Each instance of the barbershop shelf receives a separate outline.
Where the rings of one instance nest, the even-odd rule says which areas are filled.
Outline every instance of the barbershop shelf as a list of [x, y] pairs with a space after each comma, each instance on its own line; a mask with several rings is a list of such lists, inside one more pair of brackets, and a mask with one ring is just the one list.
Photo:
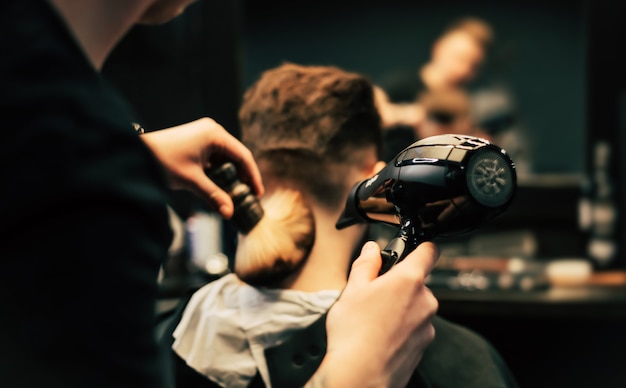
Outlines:
[[626, 344], [624, 329], [626, 325], [626, 271], [594, 273], [584, 285], [551, 285], [547, 287], [527, 290], [516, 289], [502, 290], [458, 290], [432, 287], [432, 291], [439, 300], [439, 315], [479, 333], [492, 343], [512, 370], [521, 387], [546, 388], [562, 387], [575, 388], [602, 387], [626, 387], [626, 371], [623, 366]]
[[[542, 289], [526, 290], [456, 290], [440, 288], [432, 288], [433, 292], [440, 302], [439, 313], [443, 315], [453, 314], [457, 315], [488, 316], [492, 317], [499, 316], [522, 316], [530, 318], [555, 319], [573, 318], [596, 319], [600, 320], [609, 319], [626, 320], [626, 283], [620, 285], [621, 279], [626, 279], [626, 272], [616, 272], [611, 274], [610, 278], [619, 280], [608, 285], [593, 281], [583, 285], [571, 286], [549, 286]], [[592, 279], [608, 278], [607, 274], [599, 274]]]

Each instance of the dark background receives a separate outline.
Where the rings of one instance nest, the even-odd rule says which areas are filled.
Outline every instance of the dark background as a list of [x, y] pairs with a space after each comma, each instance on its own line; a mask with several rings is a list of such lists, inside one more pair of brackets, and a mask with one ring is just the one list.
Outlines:
[[[519, 112], [519, 119], [533, 144], [533, 172], [550, 176], [572, 175], [585, 177], [589, 171], [591, 144], [602, 139], [614, 146], [610, 166], [618, 207], [620, 252], [615, 266], [626, 267], [624, 244], [626, 240], [625, 200], [626, 160], [621, 151], [626, 145], [626, 85], [621, 52], [626, 35], [624, 2], [609, 0], [547, 1], [398, 1], [334, 1], [298, 2], [278, 0], [233, 0], [229, 1], [201, 1], [193, 5], [180, 18], [159, 27], [135, 27], [107, 61], [102, 73], [114, 82], [135, 107], [147, 130], [154, 130], [206, 116], [214, 118], [237, 136], [239, 132], [236, 115], [243, 90], [265, 70], [286, 61], [308, 64], [331, 64], [366, 74], [376, 83], [384, 84], [393, 71], [417, 67], [426, 60], [432, 41], [449, 21], [464, 14], [481, 17], [492, 24], [497, 37], [493, 56], [487, 67], [491, 79], [506, 83], [514, 94]], [[494, 343], [508, 361], [523, 387], [626, 387], [626, 369], [619, 367], [626, 359], [625, 315], [607, 314], [626, 306], [603, 304], [560, 306], [568, 314], [549, 314], [550, 303], [537, 311], [532, 304], [516, 311], [515, 304], [504, 310], [482, 303], [463, 308], [442, 304], [441, 314], [478, 331]], [[584, 234], [578, 233], [576, 222], [578, 183], [561, 185], [557, 178], [552, 184], [532, 185], [523, 189], [530, 195], [518, 201], [502, 224], [540, 230], [545, 254], [584, 255]], [[172, 192], [174, 208], [184, 217], [202, 204], [186, 193]]]
[[428, 60], [432, 43], [447, 25], [457, 18], [469, 15], [479, 17], [492, 25], [496, 37], [493, 52], [483, 74], [488, 81], [505, 83], [515, 98], [520, 122], [533, 145], [533, 169], [538, 172], [578, 173], [583, 171], [585, 161], [584, 150], [586, 110], [585, 105], [586, 32], [584, 6], [581, 0], [560, 1], [514, 0], [505, 2], [492, 0], [464, 1], [333, 1], [325, 0], [303, 3], [275, 0], [246, 2], [244, 37], [244, 86], [257, 79], [261, 71], [287, 61], [306, 64], [333, 64], [368, 75], [377, 84], [385, 86], [396, 72], [414, 71]]
[[[103, 67], [103, 75], [113, 82], [134, 107], [146, 131], [156, 130], [180, 124], [203, 117], [211, 117], [235, 135], [239, 135], [237, 112], [243, 86], [242, 75], [243, 3], [236, 1], [202, 1], [192, 4], [184, 14], [163, 25], [155, 26], [136, 26], [114, 50]], [[173, 208], [185, 219], [196, 209], [206, 207], [189, 192], [171, 191]]]
[[303, 3], [280, 0], [249, 1], [237, 0], [226, 2], [202, 1], [192, 5], [183, 16], [163, 26], [135, 28], [107, 62], [104, 72], [119, 83], [143, 115], [146, 127], [154, 129], [176, 124], [186, 119], [208, 115], [215, 118], [231, 131], [237, 132], [236, 109], [243, 92], [263, 71], [288, 61], [305, 64], [330, 64], [366, 74], [374, 82], [384, 87], [395, 73], [415, 70], [427, 61], [432, 43], [447, 24], [459, 17], [470, 15], [480, 17], [492, 25], [496, 38], [492, 53], [479, 82], [498, 82], [506, 85], [515, 99], [518, 119], [533, 146], [533, 170], [539, 173], [580, 173], [584, 171], [586, 160], [587, 83], [586, 74], [588, 66], [588, 5], [582, 0], [559, 1], [515, 0], [504, 2], [493, 0], [462, 1], [448, 0], [435, 2], [398, 0], [378, 1], [325, 0]]

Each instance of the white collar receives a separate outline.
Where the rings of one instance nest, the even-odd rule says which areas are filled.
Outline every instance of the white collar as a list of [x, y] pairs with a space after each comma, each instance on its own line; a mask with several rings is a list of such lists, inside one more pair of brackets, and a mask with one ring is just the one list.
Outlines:
[[172, 348], [190, 367], [224, 387], [246, 388], [258, 370], [266, 386], [271, 388], [264, 352], [265, 348], [279, 344], [288, 337], [290, 330], [307, 327], [329, 309], [339, 296], [340, 290], [328, 290], [316, 292], [307, 292], [253, 287], [241, 282], [234, 274], [229, 274], [204, 286], [193, 295], [185, 309], [182, 318], [173, 334], [175, 339]]

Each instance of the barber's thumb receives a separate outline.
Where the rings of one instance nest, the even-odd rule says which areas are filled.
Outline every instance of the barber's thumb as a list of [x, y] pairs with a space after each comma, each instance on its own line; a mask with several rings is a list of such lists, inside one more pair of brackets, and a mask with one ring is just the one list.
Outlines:
[[368, 282], [377, 277], [382, 264], [382, 259], [380, 253], [380, 247], [375, 241], [369, 241], [364, 244], [361, 250], [360, 256], [353, 262], [349, 276], [349, 283]]

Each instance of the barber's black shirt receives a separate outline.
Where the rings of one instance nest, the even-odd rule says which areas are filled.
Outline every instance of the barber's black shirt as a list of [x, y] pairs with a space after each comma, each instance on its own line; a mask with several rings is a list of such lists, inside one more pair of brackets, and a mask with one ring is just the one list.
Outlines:
[[156, 160], [132, 128], [133, 115], [119, 95], [109, 87], [92, 67], [60, 18], [45, 0], [2, 1], [0, 10], [0, 387], [158, 387], [161, 381], [153, 332], [156, 283], [159, 265], [165, 258], [171, 237], [167, 219], [164, 176]]

